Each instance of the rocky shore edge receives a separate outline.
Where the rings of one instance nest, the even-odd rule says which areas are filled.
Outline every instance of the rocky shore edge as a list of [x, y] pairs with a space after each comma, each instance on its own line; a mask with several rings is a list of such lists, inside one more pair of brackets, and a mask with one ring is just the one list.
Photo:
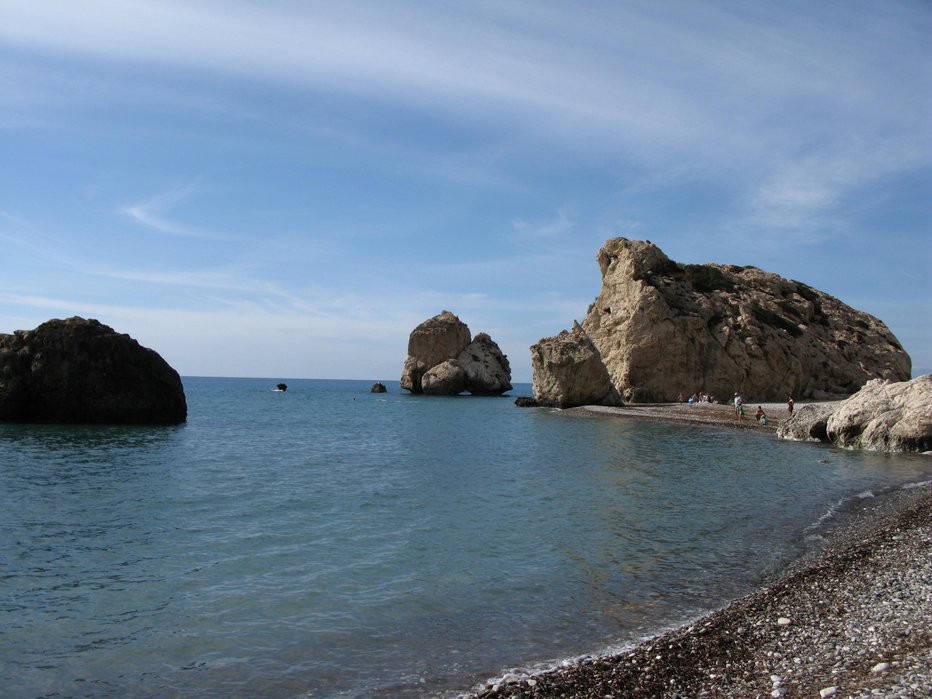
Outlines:
[[468, 696], [480, 699], [559, 697], [566, 699], [581, 698], [664, 697], [670, 699], [717, 697], [932, 697], [932, 635], [929, 612], [932, 607], [932, 483], [862, 500], [848, 522], [833, 532], [822, 551], [794, 562], [780, 578], [691, 624], [663, 634], [622, 653], [603, 657], [589, 657], [538, 675], [500, 680]]

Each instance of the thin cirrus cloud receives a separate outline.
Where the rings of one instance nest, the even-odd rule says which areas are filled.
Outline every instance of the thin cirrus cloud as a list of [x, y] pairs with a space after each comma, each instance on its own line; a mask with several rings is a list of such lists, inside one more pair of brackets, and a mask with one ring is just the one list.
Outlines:
[[211, 240], [230, 240], [231, 236], [204, 230], [181, 222], [171, 217], [172, 210], [196, 193], [196, 184], [185, 184], [165, 191], [135, 204], [120, 207], [117, 211], [147, 229], [164, 235]]
[[[707, 20], [714, 11], [701, 3], [678, 20], [674, 12], [662, 20], [641, 3], [623, 9], [596, 3], [596, 11], [574, 17], [552, 11], [562, 4], [518, 4], [513, 11], [479, 3], [469, 12], [403, 2], [392, 6], [369, 3], [322, 4], [276, 3], [258, 8], [229, 3], [123, 2], [90, 1], [13, 3], [5, 8], [0, 37], [15, 45], [139, 65], [256, 77], [274, 83], [469, 114], [478, 119], [514, 120], [578, 137], [580, 122], [634, 149], [645, 143], [682, 146], [686, 139], [700, 144], [719, 131], [712, 117], [716, 105], [730, 106], [736, 119], [750, 118], [785, 94], [826, 86], [805, 69], [813, 50], [783, 64], [763, 46], [753, 46], [749, 37], [760, 36], [760, 26], [731, 17], [716, 37], [689, 27], [690, 19]], [[535, 33], [513, 27], [517, 14]], [[755, 109], [740, 97], [753, 89]], [[671, 79], [670, 69], [682, 69], [683, 78]], [[728, 86], [715, 80], [722, 74], [731, 76]]]
[[[499, 123], [511, 123], [576, 142], [589, 139], [594, 148], [620, 149], [641, 158], [684, 153], [721, 162], [746, 151], [745, 159], [765, 156], [792, 146], [783, 139], [781, 119], [804, 114], [814, 102], [823, 110], [858, 108], [862, 119], [890, 118], [886, 105], [909, 94], [885, 84], [882, 94], [866, 94], [860, 85], [866, 73], [878, 72], [873, 61], [847, 57], [851, 36], [833, 36], [829, 15], [820, 21], [819, 10], [790, 20], [783, 14], [729, 12], [708, 3], [595, 3], [583, 12], [560, 3], [475, 4], [466, 9], [407, 3], [273, 3], [259, 7], [238, 3], [149, 1], [129, 3], [106, 0], [14, 2], [0, 10], [0, 38], [15, 46], [38, 47], [47, 52], [124, 62], [129, 65], [255, 78], [272, 84], [352, 96]], [[915, 73], [915, 58], [907, 46], [882, 61]], [[856, 26], [856, 41], [882, 49], [878, 32]], [[792, 44], [773, 40], [780, 29], [792, 31]], [[877, 24], [890, 19], [878, 11]]]
[[[636, 234], [657, 241], [673, 258], [749, 262], [820, 283], [820, 244], [843, 235], [868, 250], [876, 222], [900, 221], [908, 238], [924, 209], [913, 201], [930, 166], [927, 36], [932, 32], [932, 8], [917, 2], [745, 3], [663, 0], [570, 2], [561, 0], [452, 3], [286, 0], [3, 0], [0, 4], [0, 145], [18, 167], [0, 186], [0, 235], [24, 260], [5, 288], [54, 297], [40, 273], [52, 262], [76, 276], [60, 282], [82, 290], [84, 300], [134, 297], [153, 308], [172, 302], [192, 320], [212, 307], [273, 323], [331, 315], [365, 326], [367, 312], [405, 326], [446, 306], [535, 341], [571, 305], [598, 281], [594, 253], [606, 236]], [[519, 315], [538, 317], [531, 337]]]

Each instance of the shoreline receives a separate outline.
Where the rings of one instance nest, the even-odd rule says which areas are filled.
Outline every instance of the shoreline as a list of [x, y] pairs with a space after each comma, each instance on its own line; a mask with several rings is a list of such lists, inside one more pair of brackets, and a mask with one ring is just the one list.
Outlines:
[[[460, 696], [476, 699], [535, 698], [596, 699], [631, 697], [667, 697], [674, 699], [725, 697], [932, 697], [932, 635], [929, 612], [932, 607], [932, 480], [904, 487], [858, 502], [840, 524], [827, 533], [825, 546], [789, 563], [781, 574], [765, 581], [757, 589], [696, 620], [658, 634], [625, 651], [610, 655], [584, 656], [539, 673], [517, 676], [511, 673]], [[730, 405], [643, 404], [620, 407], [585, 406], [566, 410], [568, 414], [583, 417], [607, 416], [775, 432], [780, 420], [787, 417], [785, 404], [763, 404], [771, 423], [761, 426], [750, 414], [737, 420]]]
[[[745, 403], [745, 415], [743, 419], [736, 418], [732, 404], [707, 403], [691, 404], [683, 403], [632, 403], [621, 406], [606, 406], [590, 405], [564, 409], [566, 415], [587, 416], [597, 416], [669, 422], [683, 424], [694, 424], [739, 429], [747, 429], [775, 433], [780, 423], [789, 417], [785, 403]], [[757, 406], [761, 406], [768, 417], [768, 425], [761, 424], [753, 417]], [[839, 401], [827, 401], [800, 404], [796, 404], [797, 409], [807, 405], [829, 405]]]
[[800, 697], [921, 697], [932, 696], [932, 633], [929, 628], [932, 605], [932, 484], [898, 489], [864, 503], [843, 526], [831, 533], [825, 548], [790, 563], [783, 574], [747, 595], [688, 624], [660, 634], [618, 654], [580, 659], [523, 679], [511, 676], [466, 695], [476, 699], [533, 698], [596, 699], [630, 697]]

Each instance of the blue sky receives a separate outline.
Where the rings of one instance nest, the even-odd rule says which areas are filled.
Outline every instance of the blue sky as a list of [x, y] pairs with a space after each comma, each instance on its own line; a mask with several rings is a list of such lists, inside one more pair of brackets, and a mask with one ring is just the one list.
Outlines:
[[915, 373], [932, 371], [932, 2], [554, 2], [309, 2], [294, 0], [1, 0], [0, 10], [0, 332], [33, 327], [52, 317], [93, 316], [155, 349], [184, 375], [398, 379], [410, 332], [419, 322], [448, 308], [477, 332], [488, 332], [510, 357], [515, 381], [531, 380], [529, 345], [582, 319], [600, 287], [596, 251], [611, 236], [652, 240], [677, 262], [750, 264], [810, 284], [884, 320], [911, 354]]

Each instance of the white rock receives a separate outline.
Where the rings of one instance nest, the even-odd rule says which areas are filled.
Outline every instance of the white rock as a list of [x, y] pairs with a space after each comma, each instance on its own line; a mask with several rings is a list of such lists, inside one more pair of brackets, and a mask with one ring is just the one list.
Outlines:
[[831, 686], [833, 687], [828, 687], [820, 690], [820, 698], [832, 697], [836, 695], [838, 690], [837, 686]]
[[780, 617], [777, 622], [779, 626], [787, 626], [791, 624], [792, 623], [790, 619], [786, 617]]
[[880, 673], [884, 672], [890, 668], [890, 664], [886, 662], [881, 662], [874, 666], [871, 671], [873, 673]]

